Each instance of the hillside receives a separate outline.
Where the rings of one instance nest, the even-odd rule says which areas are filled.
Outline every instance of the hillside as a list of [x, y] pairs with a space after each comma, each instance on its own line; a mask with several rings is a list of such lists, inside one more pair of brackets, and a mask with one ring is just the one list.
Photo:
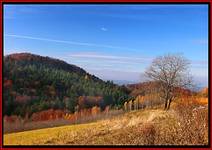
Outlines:
[[[126, 86], [130, 92], [130, 95], [135, 97], [139, 95], [148, 95], [149, 93], [153, 94], [151, 93], [157, 93], [159, 88], [160, 88], [159, 84], [157, 82], [153, 81], [150, 81], [146, 82], [138, 83], [134, 84], [130, 84], [126, 85]], [[181, 88], [177, 87], [175, 87], [175, 93], [178, 95], [188, 95], [197, 94], [198, 92], [191, 91], [190, 89]]]
[[136, 84], [127, 85], [127, 87], [117, 85], [108, 81], [106, 82], [88, 73], [83, 69], [60, 60], [26, 53], [8, 55], [4, 57], [4, 89], [3, 93], [4, 129], [4, 137], [3, 141], [5, 145], [208, 145], [208, 87], [196, 93], [186, 89], [175, 87], [174, 92], [176, 96], [169, 110], [164, 111], [164, 100], [159, 98], [158, 88], [160, 88], [158, 82], [147, 82]]
[[157, 86], [158, 86], [156, 82], [142, 82], [144, 83], [129, 84], [125, 86], [131, 91], [130, 95], [132, 96], [136, 96], [135, 97], [139, 95], [143, 95], [148, 94], [146, 93], [152, 89], [157, 88]]
[[[182, 109], [172, 109], [169, 111], [164, 111], [161, 109], [148, 109], [129, 112], [123, 114], [112, 118], [85, 124], [72, 125], [28, 131], [16, 133], [8, 134], [4, 134], [4, 144], [7, 145], [172, 145], [186, 145], [190, 144], [199, 145], [203, 145], [207, 144], [208, 134], [207, 114], [208, 112], [207, 107], [200, 107], [202, 108], [192, 106], [191, 108], [185, 107]], [[193, 110], [193, 113], [190, 112]]]
[[[114, 84], [108, 81], [106, 82], [93, 75], [90, 74], [81, 68], [74, 65], [69, 64], [61, 60], [50, 58], [28, 53], [19, 53], [15, 54], [8, 55], [4, 57], [4, 70], [3, 74], [4, 78], [4, 90], [3, 94], [4, 106], [4, 110], [3, 114], [8, 116], [12, 115], [16, 115], [20, 116], [25, 117], [31, 116], [33, 113], [53, 108], [54, 109], [59, 109], [64, 110], [70, 112], [74, 112], [76, 108], [78, 101], [79, 96], [92, 96], [95, 101], [95, 97], [102, 97], [102, 101], [98, 102], [99, 107], [103, 108], [107, 105], [116, 106], [121, 106], [123, 103], [123, 99], [119, 99], [122, 97], [127, 97], [127, 90], [123, 87]], [[93, 107], [90, 104], [84, 107]]]

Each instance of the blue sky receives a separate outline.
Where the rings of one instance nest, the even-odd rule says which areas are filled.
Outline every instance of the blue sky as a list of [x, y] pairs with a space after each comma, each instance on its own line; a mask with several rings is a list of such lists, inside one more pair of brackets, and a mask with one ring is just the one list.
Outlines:
[[127, 5], [73, 5], [22, 5], [4, 5], [4, 55], [20, 52], [28, 52], [61, 59], [69, 63], [77, 65], [83, 68], [90, 73], [95, 75], [105, 80], [124, 80], [132, 82], [143, 81], [143, 73], [155, 57], [169, 53], [173, 53], [182, 54], [191, 61], [191, 72], [195, 78], [196, 82], [206, 85], [208, 81], [208, 6], [206, 5]]

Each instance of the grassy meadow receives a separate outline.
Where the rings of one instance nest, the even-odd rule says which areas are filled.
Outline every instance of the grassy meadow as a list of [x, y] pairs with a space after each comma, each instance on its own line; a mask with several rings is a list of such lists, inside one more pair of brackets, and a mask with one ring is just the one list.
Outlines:
[[5, 134], [4, 137], [4, 145], [208, 145], [208, 109], [207, 105], [193, 105], [185, 106], [185, 104], [173, 103], [171, 110], [165, 111], [161, 107], [154, 108], [150, 108], [142, 110], [137, 110], [118, 115], [111, 118], [88, 123], [49, 128], [27, 131], [15, 133]]

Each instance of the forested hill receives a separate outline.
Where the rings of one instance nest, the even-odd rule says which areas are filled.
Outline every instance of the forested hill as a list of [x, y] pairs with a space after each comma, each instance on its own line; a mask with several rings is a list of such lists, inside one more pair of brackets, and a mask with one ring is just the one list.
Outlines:
[[103, 102], [101, 102], [101, 108], [105, 107], [106, 105], [117, 106], [123, 105], [124, 97], [127, 97], [128, 93], [127, 88], [116, 85], [109, 81], [106, 82], [93, 75], [90, 74], [81, 68], [74, 65], [71, 65], [65, 62], [60, 60], [27, 53], [18, 53], [5, 56], [3, 64], [4, 89], [3, 93], [4, 107], [4, 115], [19, 115], [24, 116], [27, 114], [31, 115], [33, 113], [52, 108], [55, 109], [60, 109], [69, 111], [74, 112], [80, 96], [103, 96]]

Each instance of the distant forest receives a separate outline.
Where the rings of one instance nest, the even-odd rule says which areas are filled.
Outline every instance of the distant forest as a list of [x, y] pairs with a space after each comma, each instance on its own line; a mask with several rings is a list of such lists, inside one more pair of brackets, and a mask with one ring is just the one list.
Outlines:
[[[103, 101], [100, 101], [99, 105], [103, 110], [108, 104], [112, 107], [122, 107], [125, 100], [129, 97], [129, 93], [128, 89], [124, 86], [119, 86], [110, 81], [106, 82], [88, 73], [84, 70], [74, 65], [71, 65], [65, 62], [60, 60], [27, 53], [21, 53], [15, 54], [8, 55], [4, 57], [3, 66], [3, 70], [4, 84], [3, 93], [4, 115], [19, 115], [23, 117], [27, 114], [29, 116], [36, 112], [53, 108], [54, 109], [58, 109], [65, 110], [71, 112], [75, 112], [76, 107], [80, 96], [101, 96]], [[92, 105], [88, 105], [85, 107], [92, 107]]]

